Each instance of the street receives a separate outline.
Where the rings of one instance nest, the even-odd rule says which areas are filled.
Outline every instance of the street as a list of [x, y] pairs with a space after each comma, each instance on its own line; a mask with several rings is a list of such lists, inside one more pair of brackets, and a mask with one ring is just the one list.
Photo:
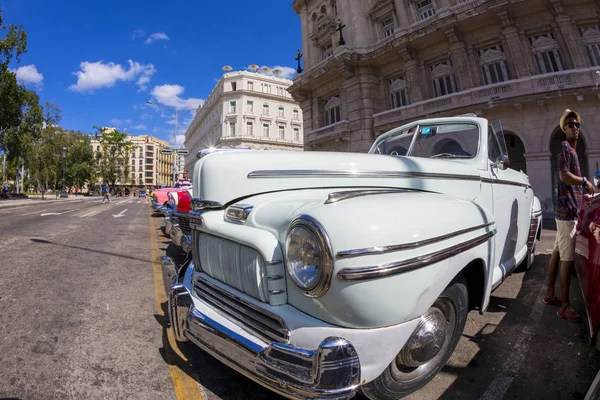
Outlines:
[[[142, 198], [115, 198], [111, 204], [102, 204], [99, 197], [67, 201], [47, 202], [10, 208], [0, 207], [0, 310], [0, 398], [37, 399], [272, 399], [278, 397], [190, 345], [176, 346], [164, 315], [165, 298], [158, 261], [166, 251], [175, 256], [176, 251], [161, 231], [162, 220]], [[570, 323], [555, 316], [557, 308], [540, 302], [545, 292], [546, 269], [555, 231], [546, 230], [537, 248], [539, 254], [532, 268], [525, 273], [514, 273], [493, 293], [489, 310], [481, 316], [477, 310], [470, 311], [464, 333], [449, 363], [435, 379], [408, 399], [582, 399], [600, 365], [597, 350], [590, 345], [585, 323]], [[572, 278], [572, 307], [583, 313], [584, 308], [577, 280]]]

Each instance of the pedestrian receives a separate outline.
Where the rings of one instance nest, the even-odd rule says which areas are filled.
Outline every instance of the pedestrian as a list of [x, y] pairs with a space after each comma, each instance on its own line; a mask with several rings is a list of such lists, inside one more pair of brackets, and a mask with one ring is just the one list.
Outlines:
[[106, 201], [110, 203], [111, 202], [110, 195], [110, 189], [108, 185], [106, 184], [102, 186], [102, 194], [103, 196], [102, 203], [106, 203], [104, 202]]
[[[553, 252], [548, 267], [548, 287], [543, 303], [560, 306], [557, 315], [570, 321], [576, 321], [580, 320], [580, 314], [571, 308], [569, 300], [570, 278], [570, 271], [573, 266], [575, 245], [575, 230], [577, 217], [582, 205], [584, 190], [591, 194], [594, 193], [594, 186], [581, 173], [576, 149], [581, 127], [581, 116], [576, 112], [566, 108], [559, 121], [559, 126], [565, 134], [565, 140], [561, 143], [558, 153], [558, 191], [555, 209], [555, 216], [557, 231]], [[561, 297], [556, 296], [554, 290], [560, 264], [560, 275]]]
[[192, 187], [192, 183], [190, 179], [188, 177], [188, 171], [186, 170], [184, 170], [183, 175], [183, 177], [178, 180], [176, 186], [179, 187], [186, 189], [188, 189]]

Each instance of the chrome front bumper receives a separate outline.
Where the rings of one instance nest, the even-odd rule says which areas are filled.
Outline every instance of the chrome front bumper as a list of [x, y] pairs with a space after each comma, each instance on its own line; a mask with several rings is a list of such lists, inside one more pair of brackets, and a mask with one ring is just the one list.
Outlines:
[[[187, 287], [181, 284], [173, 284], [169, 290], [169, 318], [176, 338], [180, 341], [190, 341], [225, 364], [260, 384], [286, 397], [296, 399], [348, 399], [353, 397], [360, 384], [360, 363], [359, 358], [352, 344], [343, 338], [329, 337], [322, 341], [316, 350], [309, 350], [275, 342], [263, 346], [233, 331], [194, 307], [194, 302]], [[172, 264], [167, 260], [163, 265], [163, 274], [165, 286], [175, 281]]]

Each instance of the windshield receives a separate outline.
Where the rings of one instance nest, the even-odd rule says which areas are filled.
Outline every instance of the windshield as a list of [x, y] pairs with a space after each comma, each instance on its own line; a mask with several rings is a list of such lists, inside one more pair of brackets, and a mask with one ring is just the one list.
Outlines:
[[429, 158], [441, 158], [454, 159], [461, 158], [468, 159], [473, 158], [477, 155], [480, 133], [477, 125], [470, 123], [455, 123], [453, 124], [431, 124], [415, 126], [384, 139], [375, 148], [374, 153], [380, 154]]

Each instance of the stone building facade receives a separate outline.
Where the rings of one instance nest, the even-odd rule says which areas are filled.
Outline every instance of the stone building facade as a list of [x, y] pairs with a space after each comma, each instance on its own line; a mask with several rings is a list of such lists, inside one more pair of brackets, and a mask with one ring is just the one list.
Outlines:
[[[168, 142], [149, 135], [128, 135], [128, 139], [134, 144], [134, 148], [127, 161], [129, 172], [129, 179], [124, 182], [118, 182], [117, 186], [128, 189], [155, 188], [165, 185], [170, 186], [174, 183], [173, 178], [172, 170], [175, 160], [174, 155], [165, 154], [161, 154], [160, 150], [171, 147]], [[101, 144], [96, 140], [92, 138], [91, 143], [95, 158], [97, 152], [101, 152]]]
[[186, 169], [191, 172], [196, 159], [196, 152], [202, 149], [213, 147], [233, 147], [269, 150], [303, 150], [303, 116], [299, 105], [288, 92], [288, 87], [292, 85], [292, 81], [273, 73], [254, 69], [230, 71], [224, 74], [203, 105], [198, 108], [194, 119], [185, 133], [185, 146], [190, 152], [185, 161]]
[[[351, 151], [366, 152], [377, 136], [393, 127], [421, 118], [475, 113], [490, 120], [501, 119], [513, 168], [522, 170], [529, 175], [533, 188], [543, 204], [545, 217], [552, 217], [557, 176], [556, 151], [564, 137], [557, 124], [564, 108], [577, 110], [582, 116], [582, 138], [577, 146], [583, 173], [591, 179], [600, 162], [600, 95], [598, 90], [600, 63], [600, 3], [588, 0], [343, 0], [299, 0], [291, 4], [301, 20], [304, 63], [304, 72], [296, 77], [290, 91], [303, 110], [305, 131], [304, 142], [305, 150]], [[342, 32], [346, 44], [340, 44], [339, 20], [344, 26]]]

